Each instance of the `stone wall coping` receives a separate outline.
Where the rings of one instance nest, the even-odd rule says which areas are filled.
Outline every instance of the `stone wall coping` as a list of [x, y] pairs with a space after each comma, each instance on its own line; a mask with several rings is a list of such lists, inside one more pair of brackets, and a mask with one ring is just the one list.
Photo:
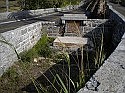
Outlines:
[[[118, 45], [116, 49], [114, 51], [104, 63], [96, 72], [85, 85], [85, 87], [79, 90], [77, 93], [125, 93], [125, 34], [123, 34], [121, 41]], [[110, 4], [109, 7], [109, 9], [114, 12], [114, 14], [118, 17], [122, 19], [124, 25], [125, 21], [125, 17], [114, 9], [113, 8]], [[115, 20], [117, 20], [116, 18]]]

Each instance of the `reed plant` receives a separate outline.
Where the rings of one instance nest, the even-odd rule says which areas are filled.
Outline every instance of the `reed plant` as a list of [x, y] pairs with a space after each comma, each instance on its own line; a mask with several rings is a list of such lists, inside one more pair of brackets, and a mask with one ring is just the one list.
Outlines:
[[[84, 86], [86, 81], [85, 82], [86, 75], [85, 73], [86, 71], [84, 57], [84, 52], [83, 54], [84, 49], [83, 46], [79, 46], [80, 48], [80, 52], [81, 59], [79, 59], [79, 54], [77, 51], [76, 54], [76, 59], [72, 54], [72, 52], [69, 57], [69, 53], [66, 51], [64, 51], [66, 47], [65, 48], [63, 44], [64, 43], [60, 42], [62, 46], [63, 47], [64, 47], [64, 50], [60, 52], [62, 56], [59, 56], [60, 60], [61, 58], [67, 62], [68, 69], [68, 73], [67, 73], [61, 69], [61, 70], [64, 75], [66, 81], [62, 81], [64, 80], [61, 76], [60, 74], [56, 73], [56, 75], [51, 71], [50, 72], [54, 78], [54, 80], [53, 81], [49, 80], [49, 79], [43, 72], [39, 71], [46, 79], [49, 82], [53, 89], [55, 93], [71, 93], [72, 87], [75, 93], [81, 88]], [[0, 36], [3, 38], [0, 41], [0, 42], [8, 45], [14, 50], [16, 55], [17, 55], [18, 60], [22, 65], [22, 69], [24, 69], [27, 73], [27, 74], [32, 82], [38, 93], [49, 93], [48, 89], [39, 82], [34, 79], [29, 73], [25, 64], [24, 65], [24, 60], [26, 59], [24, 54], [24, 59], [21, 55], [21, 58], [20, 56], [13, 45], [11, 44], [0, 34]], [[100, 46], [97, 47], [95, 36], [93, 34], [93, 40], [95, 44], [95, 51], [94, 63], [97, 68], [98, 68], [102, 65], [105, 58], [104, 50], [103, 46], [104, 42], [103, 37], [104, 39], [104, 35], [103, 30], [101, 33]], [[50, 50], [48, 51], [49, 44], [48, 46], [48, 44], [46, 35], [44, 35], [42, 41], [44, 42], [39, 42], [37, 46], [36, 44], [34, 48], [33, 46], [33, 51], [35, 48], [39, 49], [34, 51], [36, 52], [32, 51], [34, 53], [29, 52], [28, 56], [32, 58], [34, 55], [35, 57], [37, 56], [39, 57], [41, 53], [44, 54], [47, 50], [47, 54], [42, 56], [47, 57], [48, 57], [48, 53], [52, 52]], [[70, 57], [71, 55], [77, 65], [79, 71], [78, 76], [78, 81], [73, 81], [71, 77], [71, 62]], [[86, 54], [86, 61], [88, 62], [87, 66], [87, 70], [90, 72], [91, 70], [90, 65], [91, 65], [89, 61], [90, 57], [87, 51]], [[80, 34], [79, 31], [78, 32], [79, 36]], [[32, 61], [30, 60], [28, 58], [28, 61]], [[56, 83], [58, 86], [58, 87], [55, 85]], [[43, 49], [44, 49], [44, 51], [40, 50]], [[53, 54], [54, 58], [55, 60], [55, 57]], [[75, 25], [77, 24], [75, 23], [74, 23]], [[37, 54], [38, 52], [38, 56]], [[56, 70], [54, 71], [56, 72]], [[77, 26], [78, 31], [78, 28]], [[56, 56], [58, 57], [57, 55]]]

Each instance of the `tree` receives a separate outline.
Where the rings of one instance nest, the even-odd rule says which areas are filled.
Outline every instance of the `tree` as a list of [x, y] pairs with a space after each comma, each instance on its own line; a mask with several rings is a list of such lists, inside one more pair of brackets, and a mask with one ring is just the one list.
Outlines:
[[55, 8], [59, 7], [63, 7], [70, 4], [78, 4], [76, 3], [80, 2], [80, 0], [18, 0], [19, 6], [20, 4], [21, 9], [25, 10], [29, 10], [43, 8], [51, 8], [55, 7]]

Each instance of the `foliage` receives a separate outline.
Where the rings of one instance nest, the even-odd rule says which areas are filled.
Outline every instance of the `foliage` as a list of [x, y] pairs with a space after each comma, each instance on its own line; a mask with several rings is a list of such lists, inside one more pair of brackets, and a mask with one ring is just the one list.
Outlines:
[[54, 38], [48, 38], [46, 34], [44, 34], [34, 47], [31, 49], [22, 53], [20, 53], [21, 58], [23, 61], [24, 62], [32, 62], [34, 58], [36, 58], [40, 56], [47, 58], [47, 57], [51, 57], [51, 54], [52, 52], [50, 48], [49, 44], [53, 42]]
[[[81, 63], [80, 65], [77, 61], [79, 60], [76, 60], [77, 65], [78, 64], [79, 71], [78, 75], [79, 73], [79, 80], [77, 82], [73, 82], [71, 79], [70, 73], [71, 71], [71, 64], [70, 60], [71, 61], [69, 56], [67, 52], [64, 52], [64, 51], [60, 53], [55, 56], [58, 59], [62, 59], [66, 60], [66, 61], [68, 65], [68, 67], [66, 75], [69, 78], [65, 78], [67, 79], [66, 85], [64, 80], [63, 82], [63, 78], [62, 80], [60, 73], [59, 75], [57, 70], [56, 73], [57, 73], [54, 77], [54, 75], [53, 76], [57, 82], [58, 84], [59, 82], [58, 86], [59, 84], [61, 88], [60, 93], [70, 93], [70, 85], [72, 85], [75, 90], [76, 91], [77, 91], [82, 87], [84, 86], [85, 82], [85, 69], [86, 69], [84, 65], [85, 65], [83, 61], [83, 46], [81, 50]], [[33, 60], [34, 57], [42, 56], [46, 58], [47, 57], [51, 57], [52, 53], [51, 48], [50, 50], [49, 44], [53, 42], [54, 38], [48, 38], [46, 34], [45, 33], [42, 37], [34, 47], [27, 52], [23, 52], [25, 53], [21, 55], [21, 57], [24, 63], [25, 61], [28, 62], [34, 61]], [[104, 51], [103, 47], [104, 43], [103, 45], [104, 41], [103, 39], [104, 37], [103, 32], [101, 32], [101, 38], [97, 41], [99, 41], [99, 46], [96, 42], [95, 45], [95, 49], [96, 47], [95, 51], [96, 51], [94, 60], [95, 64], [98, 68], [102, 65], [102, 63], [104, 60], [105, 56], [103, 52]], [[55, 90], [56, 90], [56, 86], [54, 86], [53, 82], [50, 81], [47, 76], [42, 73], [44, 76], [50, 83]], [[31, 81], [33, 81], [34, 85], [36, 88], [37, 90], [37, 88], [36, 84], [34, 80]], [[87, 69], [91, 70], [91, 67], [90, 69], [89, 65]], [[12, 71], [14, 70], [10, 71], [15, 74], [16, 74], [16, 73]], [[95, 41], [97, 40], [95, 39], [97, 38], [93, 37]], [[53, 74], [55, 73], [51, 72], [51, 74]], [[14, 75], [13, 75], [14, 77], [16, 76]], [[40, 88], [43, 89], [43, 87]], [[25, 67], [27, 70], [26, 66]], [[47, 92], [49, 91], [44, 91]], [[1, 42], [3, 42], [2, 40]], [[32, 79], [32, 77], [30, 78]], [[38, 89], [37, 91], [39, 91]], [[10, 72], [9, 73], [10, 75]]]
[[18, 83], [19, 76], [15, 68], [12, 67], [11, 69], [9, 68], [6, 72], [6, 74], [5, 72], [3, 76], [5, 77], [1, 77], [4, 78], [5, 78], [6, 75], [6, 77], [10, 78], [10, 80], [11, 84]]
[[34, 58], [37, 58], [38, 56], [38, 54], [35, 48], [33, 48], [29, 50], [24, 52], [20, 53], [21, 58], [23, 61], [24, 62], [32, 62]]
[[[17, 0], [8, 0], [9, 2], [9, 12], [19, 11], [20, 10], [19, 7], [20, 9], [18, 2], [17, 4]], [[0, 0], [0, 12], [6, 12], [7, 11], [6, 8], [6, 0]]]
[[56, 63], [60, 62], [60, 60], [66, 60], [65, 55], [64, 54], [60, 52], [56, 52], [55, 54], [54, 52], [53, 61]]
[[21, 9], [26, 10], [36, 9], [40, 9], [43, 8], [41, 9], [47, 8], [51, 8], [55, 7], [55, 8], [59, 7], [63, 7], [67, 5], [72, 4], [74, 5], [79, 3], [81, 1], [79, 0], [18, 0], [19, 6], [20, 4]]
[[37, 49], [38, 54], [46, 58], [46, 57], [50, 57], [52, 52], [51, 51], [50, 47], [49, 46], [49, 39], [45, 33], [35, 46], [35, 49]]

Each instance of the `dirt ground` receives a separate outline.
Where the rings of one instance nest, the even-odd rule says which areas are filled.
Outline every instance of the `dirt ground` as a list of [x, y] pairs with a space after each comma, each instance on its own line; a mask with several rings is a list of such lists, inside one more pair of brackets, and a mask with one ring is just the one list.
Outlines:
[[47, 61], [43, 60], [42, 61], [36, 62], [27, 62], [25, 63], [15, 62], [15, 64], [6, 71], [0, 79], [0, 93], [27, 93], [20, 90], [22, 89], [22, 88], [26, 86], [33, 81], [30, 79], [34, 79], [34, 80], [40, 76], [41, 74], [41, 72], [45, 72], [46, 70], [52, 66], [52, 61], [51, 63], [48, 59]]

